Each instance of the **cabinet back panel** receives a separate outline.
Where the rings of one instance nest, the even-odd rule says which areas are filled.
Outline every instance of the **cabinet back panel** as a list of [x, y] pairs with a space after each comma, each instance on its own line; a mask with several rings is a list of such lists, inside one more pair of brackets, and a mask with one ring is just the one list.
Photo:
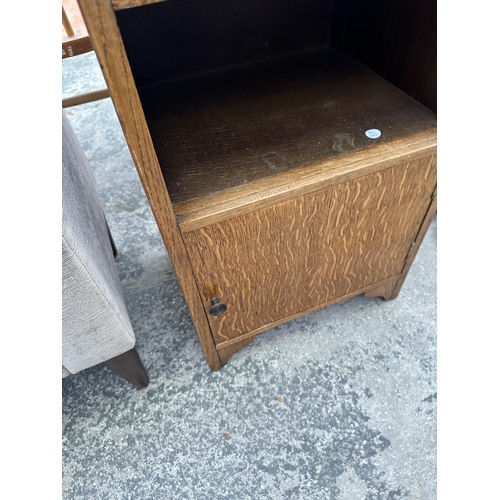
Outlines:
[[170, 0], [165, 2], [116, 12], [117, 20], [137, 86], [215, 70], [236, 65], [268, 59], [282, 55], [328, 46], [329, 42], [332, 10], [331, 0], [258, 0], [246, 1], [212, 0]]
[[437, 0], [404, 1], [400, 0], [335, 0], [333, 4], [333, 20], [331, 32], [331, 43], [334, 48], [344, 51], [366, 65], [409, 95], [433, 111], [437, 111]]

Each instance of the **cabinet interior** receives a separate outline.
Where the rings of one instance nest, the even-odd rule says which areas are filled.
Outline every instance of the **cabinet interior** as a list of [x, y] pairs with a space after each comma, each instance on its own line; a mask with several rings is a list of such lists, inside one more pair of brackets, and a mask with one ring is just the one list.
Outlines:
[[[261, 0], [231, 2], [226, 0], [171, 0], [117, 11], [116, 16], [149, 128], [174, 209], [182, 212], [183, 205], [198, 200], [203, 207], [216, 202], [217, 195], [274, 175], [388, 141], [436, 126], [436, 7], [433, 1], [405, 2], [398, 0]], [[373, 139], [364, 134], [369, 129], [380, 129], [381, 137]]]

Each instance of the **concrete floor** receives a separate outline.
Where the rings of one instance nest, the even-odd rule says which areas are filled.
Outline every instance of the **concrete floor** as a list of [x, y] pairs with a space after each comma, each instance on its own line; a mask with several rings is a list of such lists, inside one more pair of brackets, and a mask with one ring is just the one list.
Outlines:
[[[398, 299], [391, 301], [356, 297], [260, 334], [254, 343], [235, 355], [224, 369], [211, 373], [131, 159], [110, 99], [67, 109], [67, 113], [95, 173], [108, 221], [120, 254], [116, 259], [137, 341], [137, 347], [152, 379], [148, 389], [137, 391], [101, 365], [63, 379], [63, 499], [195, 499], [256, 499], [355, 500], [436, 498], [436, 241], [437, 219], [433, 220]], [[105, 86], [93, 53], [63, 61], [63, 96], [69, 96]]]

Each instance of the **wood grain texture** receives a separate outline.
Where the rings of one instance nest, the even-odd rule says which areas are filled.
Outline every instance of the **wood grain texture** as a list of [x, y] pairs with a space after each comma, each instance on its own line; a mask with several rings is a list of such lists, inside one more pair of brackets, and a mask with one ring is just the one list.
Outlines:
[[436, 156], [431, 155], [279, 204], [183, 234], [207, 313], [215, 290], [220, 301], [228, 304], [227, 312], [221, 316], [209, 319], [216, 344], [222, 343], [338, 298], [358, 291], [401, 273], [411, 244], [415, 239], [429, 206], [431, 194], [436, 184]]
[[[315, 306], [307, 310], [298, 312], [252, 331], [230, 340], [217, 344], [217, 348], [219, 352], [231, 346], [238, 346], [231, 351], [230, 350], [232, 356], [233, 354], [247, 345], [242, 342], [245, 340], [250, 338], [252, 342], [257, 334], [261, 333], [269, 329], [311, 313], [329, 306], [349, 299], [361, 294], [371, 294], [371, 291], [386, 289], [392, 286], [393, 288], [396, 280], [399, 279], [399, 275], [398, 275], [376, 284], [365, 288], [345, 295]], [[374, 297], [379, 295], [369, 295]]]
[[327, 160], [279, 173], [272, 177], [266, 177], [257, 181], [209, 195], [192, 201], [178, 204], [174, 208], [181, 232], [187, 232], [240, 215], [316, 191], [321, 188], [327, 188], [380, 170], [436, 153], [437, 131], [433, 128], [422, 132], [381, 143], [362, 150], [344, 154]]
[[248, 336], [240, 341], [237, 341], [229, 345], [223, 346], [217, 346], [219, 356], [221, 360], [223, 367], [235, 353], [247, 346], [255, 340], [255, 335], [252, 336]]
[[168, 1], [170, 0], [111, 0], [111, 3], [115, 11], [136, 7], [148, 5], [161, 2]]
[[[92, 46], [77, 0], [63, 0], [62, 4], [63, 12], [62, 45], [62, 57], [63, 59], [92, 51]], [[66, 14], [66, 23], [69, 23], [70, 27], [66, 28], [65, 29], [64, 14]], [[68, 28], [74, 32], [72, 33], [67, 31]]]
[[138, 173], [169, 255], [194, 322], [206, 356], [211, 369], [217, 369], [221, 366], [195, 281], [173, 211], [146, 122], [116, 21], [115, 14], [109, 0], [80, 0], [80, 7], [107, 85]]
[[363, 293], [368, 298], [381, 297], [385, 300], [390, 300], [396, 298], [397, 294], [393, 293], [401, 275], [397, 275], [393, 277], [388, 279], [376, 286]]
[[396, 284], [391, 297], [392, 298], [396, 297], [399, 293], [402, 287], [420, 246], [432, 220], [437, 211], [437, 185], [433, 194], [432, 202], [423, 220], [417, 236], [414, 241], [406, 258], [405, 264]]
[[[181, 81], [171, 82], [152, 89], [140, 91], [146, 117], [172, 201], [174, 205], [207, 196], [304, 166], [328, 160], [346, 153], [423, 131], [436, 126], [436, 118], [433, 113], [351, 58], [331, 50], [325, 49]], [[369, 139], [364, 132], [373, 128], [381, 129], [382, 135], [377, 139]]]

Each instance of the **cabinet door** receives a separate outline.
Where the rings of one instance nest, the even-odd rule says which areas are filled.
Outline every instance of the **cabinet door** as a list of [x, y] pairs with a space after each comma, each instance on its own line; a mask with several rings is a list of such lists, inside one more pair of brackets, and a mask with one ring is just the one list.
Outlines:
[[[436, 182], [436, 163], [433, 155], [378, 172], [272, 206], [239, 216], [184, 234], [185, 243], [216, 343], [221, 343], [340, 298], [401, 273], [407, 254], [428, 209]], [[222, 316], [212, 317], [208, 313], [212, 296], [227, 304], [227, 310]]]

